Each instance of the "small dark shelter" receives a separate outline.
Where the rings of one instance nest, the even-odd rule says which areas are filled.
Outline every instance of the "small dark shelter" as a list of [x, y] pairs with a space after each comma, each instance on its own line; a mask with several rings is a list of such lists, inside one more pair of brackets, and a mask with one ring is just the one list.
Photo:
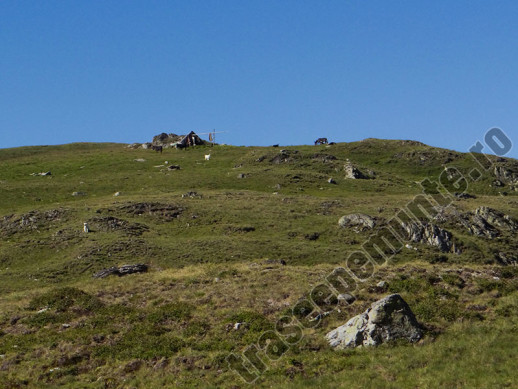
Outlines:
[[204, 141], [193, 131], [192, 130], [189, 134], [184, 137], [178, 142], [176, 143], [176, 147], [179, 148], [185, 148], [191, 146], [199, 145], [203, 145]]

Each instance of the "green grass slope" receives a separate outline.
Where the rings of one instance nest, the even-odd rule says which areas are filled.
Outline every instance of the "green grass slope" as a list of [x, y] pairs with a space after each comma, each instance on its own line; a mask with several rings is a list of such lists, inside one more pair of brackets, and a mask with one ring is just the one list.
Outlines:
[[[451, 197], [450, 214], [463, 215], [485, 205], [518, 220], [518, 195], [511, 184], [495, 185], [495, 166], [518, 172], [516, 160], [490, 157], [491, 169], [482, 170], [472, 156], [408, 141], [368, 139], [360, 142], [321, 146], [258, 147], [200, 146], [184, 150], [166, 149], [162, 154], [118, 144], [80, 144], [0, 149], [0, 388], [71, 387], [112, 388], [123, 387], [213, 387], [236, 388], [249, 386], [227, 365], [226, 357], [253, 344], [304, 297], [337, 266], [345, 266], [350, 251], [359, 250], [373, 232], [339, 228], [337, 219], [346, 214], [362, 212], [386, 222], [422, 192], [421, 182], [426, 179], [437, 183], [447, 167], [453, 167], [468, 180], [465, 191], [474, 197], [463, 199]], [[357, 287], [355, 303], [335, 309], [315, 328], [305, 329], [301, 341], [287, 349], [279, 359], [266, 361], [267, 368], [253, 384], [259, 387], [459, 387], [512, 387], [517, 353], [518, 267], [501, 263], [501, 253], [512, 256], [518, 248], [515, 231], [503, 233], [492, 239], [475, 236], [458, 224], [455, 216], [438, 223], [452, 233], [463, 251], [443, 253], [434, 247], [411, 243], [417, 250], [404, 248]], [[324, 342], [324, 334], [359, 313], [376, 300], [395, 291], [403, 296], [425, 328], [425, 338], [416, 345], [396, 343], [376, 348], [335, 352]], [[147, 273], [97, 279], [91, 275], [108, 267], [145, 262], [150, 267]], [[345, 178], [344, 166], [349, 161], [373, 179], [353, 180]], [[468, 178], [475, 167], [483, 171], [478, 180]], [[389, 284], [383, 292], [374, 286], [382, 279]], [[239, 330], [232, 329], [235, 322], [248, 323]], [[88, 222], [92, 232], [83, 233], [83, 222]], [[441, 192], [458, 190], [452, 184]]]

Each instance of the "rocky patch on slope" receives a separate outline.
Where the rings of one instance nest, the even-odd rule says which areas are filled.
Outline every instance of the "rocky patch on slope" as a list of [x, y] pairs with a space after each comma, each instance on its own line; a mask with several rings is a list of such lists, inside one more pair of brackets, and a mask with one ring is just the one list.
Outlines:
[[9, 236], [22, 231], [30, 231], [48, 228], [50, 223], [62, 220], [66, 217], [67, 213], [66, 209], [53, 209], [55, 210], [41, 211], [31, 211], [25, 214], [17, 216], [13, 214], [13, 215], [4, 216], [0, 221], [0, 234], [4, 236]]
[[128, 221], [111, 216], [105, 217], [96, 217], [89, 220], [88, 223], [91, 228], [91, 232], [101, 231], [105, 232], [120, 231], [125, 233], [129, 235], [140, 235], [144, 232], [149, 230], [148, 226], [138, 223], [132, 223]]
[[[183, 208], [178, 206], [174, 204], [168, 204], [148, 202], [143, 202], [139, 203], [133, 203], [121, 206], [118, 208], [128, 214], [140, 216], [145, 215], [153, 217], [163, 221], [170, 221], [179, 217], [183, 213]], [[188, 192], [191, 193], [196, 193], [194, 192]]]

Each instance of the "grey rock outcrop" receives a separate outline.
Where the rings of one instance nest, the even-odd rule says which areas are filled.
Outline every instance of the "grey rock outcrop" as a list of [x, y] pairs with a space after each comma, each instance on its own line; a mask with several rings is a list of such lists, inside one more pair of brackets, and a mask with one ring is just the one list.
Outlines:
[[277, 155], [270, 159], [270, 162], [274, 164], [289, 163], [294, 161], [297, 156], [298, 152], [298, 150], [286, 150], [282, 149]]
[[512, 232], [518, 230], [518, 222], [511, 218], [510, 216], [491, 208], [482, 206], [478, 208], [473, 212], [462, 215], [462, 216], [459, 220], [462, 225], [469, 230], [471, 234], [492, 239], [493, 238], [500, 235], [500, 230], [506, 230]]
[[371, 178], [363, 173], [348, 160], [344, 166], [345, 174], [346, 172], [345, 178], [350, 179], [367, 179]]
[[162, 133], [153, 137], [152, 144], [158, 146], [167, 146], [171, 144], [172, 143], [180, 141], [182, 139], [182, 135], [178, 135], [173, 133], [166, 134], [168, 133]]
[[345, 228], [351, 227], [355, 229], [356, 232], [362, 231], [374, 228], [376, 224], [376, 222], [374, 218], [368, 215], [360, 213], [353, 214], [347, 215], [341, 217], [338, 222], [339, 226]]
[[441, 228], [434, 224], [423, 222], [409, 222], [407, 223], [402, 223], [402, 228], [406, 233], [409, 240], [416, 243], [422, 243], [439, 248], [442, 252], [456, 251], [454, 243], [452, 239], [452, 234], [448, 231]]
[[93, 275], [94, 278], [104, 278], [113, 275], [122, 276], [130, 274], [137, 273], [147, 272], [148, 268], [147, 264], [135, 264], [131, 265], [124, 265], [120, 267], [112, 267], [105, 269], [98, 272]]
[[401, 339], [405, 339], [412, 343], [417, 341], [422, 338], [423, 333], [413, 313], [408, 305], [399, 294], [392, 294], [374, 303], [363, 313], [352, 318], [345, 324], [327, 333], [326, 338], [332, 348], [341, 349], [363, 346], [376, 346], [391, 340]]
[[511, 185], [518, 185], [518, 172], [511, 168], [510, 168], [503, 166], [496, 166], [494, 169], [494, 174], [498, 179], [501, 182]]
[[485, 220], [490, 224], [494, 226], [499, 227], [511, 231], [518, 229], [518, 223], [509, 216], [501, 212], [491, 208], [482, 206], [475, 210], [475, 214], [481, 217]]

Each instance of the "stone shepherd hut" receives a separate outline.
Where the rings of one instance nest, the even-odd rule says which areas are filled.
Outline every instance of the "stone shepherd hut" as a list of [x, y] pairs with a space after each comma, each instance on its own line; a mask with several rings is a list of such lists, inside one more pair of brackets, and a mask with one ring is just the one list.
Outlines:
[[175, 145], [175, 147], [180, 148], [185, 148], [191, 146], [199, 145], [203, 145], [205, 143], [204, 142], [198, 135], [193, 132], [195, 131], [192, 131], [187, 135], [179, 142]]

